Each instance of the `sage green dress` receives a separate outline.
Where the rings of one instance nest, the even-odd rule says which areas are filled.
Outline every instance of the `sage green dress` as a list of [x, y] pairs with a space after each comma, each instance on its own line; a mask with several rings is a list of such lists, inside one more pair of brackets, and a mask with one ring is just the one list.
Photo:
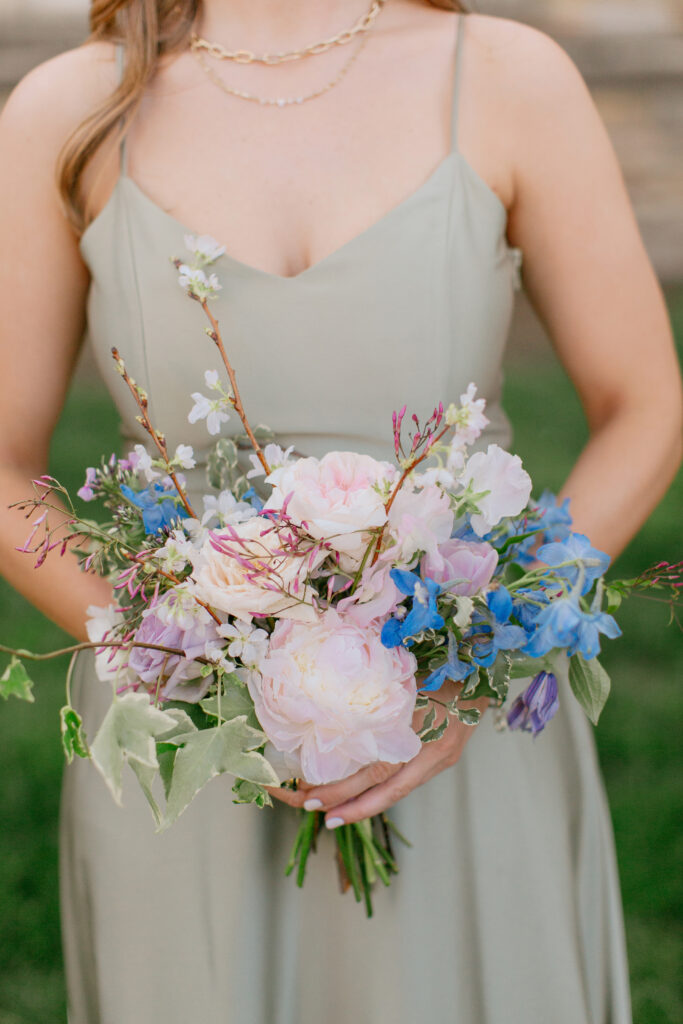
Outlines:
[[[71, 1024], [512, 1024], [628, 1024], [631, 1018], [620, 897], [612, 834], [591, 728], [561, 680], [562, 709], [541, 737], [495, 732], [493, 713], [486, 714], [460, 761], [396, 806], [395, 819], [415, 846], [399, 850], [400, 874], [390, 889], [376, 892], [374, 920], [338, 888], [331, 835], [323, 834], [302, 892], [283, 873], [297, 817], [288, 807], [262, 811], [232, 804], [229, 776], [212, 781], [169, 832], [159, 836], [131, 774], [118, 809], [92, 765], [79, 761], [65, 771], [61, 859], [63, 928]], [[502, 359], [518, 280], [519, 254], [506, 243], [506, 210], [457, 148], [458, 85], [464, 33], [458, 30], [454, 78], [452, 151], [420, 187], [361, 234], [294, 278], [260, 271], [225, 254], [215, 267], [224, 287], [213, 308], [222, 324], [251, 420], [271, 425], [285, 444], [312, 455], [345, 448], [391, 459], [391, 412], [403, 403], [425, 416], [439, 399], [449, 402], [473, 380], [487, 399], [491, 424], [481, 441], [510, 445], [510, 430], [500, 404]], [[169, 257], [182, 257], [185, 228], [140, 191], [124, 169], [110, 201], [82, 237], [82, 253], [90, 270], [89, 329], [95, 354], [121, 413], [126, 442], [145, 441], [123, 382], [111, 369], [110, 347], [118, 346], [132, 374], [149, 392], [152, 415], [172, 448], [181, 441], [207, 452], [205, 424], [189, 425], [190, 391], [202, 391], [204, 369], [218, 367], [198, 309], [179, 288]], [[74, 698], [92, 734], [110, 698], [86, 658], [79, 666]], [[195, 496], [205, 489], [202, 471], [190, 480]]]

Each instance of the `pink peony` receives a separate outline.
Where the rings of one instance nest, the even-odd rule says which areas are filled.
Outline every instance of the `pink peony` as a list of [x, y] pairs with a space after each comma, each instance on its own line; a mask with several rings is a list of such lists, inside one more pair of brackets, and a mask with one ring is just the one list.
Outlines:
[[321, 539], [327, 538], [334, 549], [346, 557], [345, 564], [348, 569], [359, 564], [370, 540], [367, 530], [382, 527], [386, 521], [384, 483], [394, 481], [396, 470], [388, 463], [380, 462], [368, 456], [350, 452], [330, 452], [321, 459], [305, 458], [273, 471], [267, 479], [273, 486], [273, 492], [266, 504], [266, 509], [280, 510], [287, 501], [287, 514], [298, 524], [304, 523], [311, 536]]
[[471, 528], [480, 536], [484, 536], [504, 518], [520, 514], [529, 501], [532, 485], [530, 477], [523, 468], [520, 457], [509, 453], [495, 444], [490, 444], [485, 452], [480, 451], [470, 457], [458, 479], [464, 487], [470, 486], [473, 493], [488, 492], [476, 502], [480, 512], [471, 516]]
[[[315, 613], [312, 605], [313, 591], [306, 584], [306, 577], [328, 554], [324, 551], [296, 554], [282, 553], [282, 539], [268, 519], [257, 516], [222, 531], [216, 531], [204, 544], [194, 570], [194, 592], [214, 609], [226, 612], [241, 620], [250, 621], [254, 615], [270, 615], [314, 621]], [[216, 550], [215, 542], [225, 546], [225, 550]]]
[[389, 513], [389, 534], [396, 544], [384, 554], [395, 563], [408, 564], [419, 550], [437, 556], [438, 546], [450, 538], [454, 523], [454, 517], [448, 496], [438, 485], [428, 485], [419, 490], [411, 490], [409, 485], [405, 485], [396, 496]]
[[399, 763], [411, 760], [421, 750], [421, 742], [411, 726], [416, 697], [415, 657], [403, 647], [385, 648], [377, 628], [362, 628], [330, 608], [313, 625], [280, 620], [274, 629], [267, 656], [260, 661], [260, 672], [250, 673], [248, 684], [260, 724], [274, 747], [301, 765], [300, 775], [311, 784], [323, 784], [347, 777], [364, 766], [377, 761]]
[[489, 544], [482, 542], [473, 542], [452, 538], [439, 546], [436, 554], [427, 554], [422, 561], [422, 573], [441, 584], [454, 580], [459, 581], [448, 588], [449, 592], [459, 596], [473, 596], [483, 590], [493, 577], [498, 561], [498, 552]]

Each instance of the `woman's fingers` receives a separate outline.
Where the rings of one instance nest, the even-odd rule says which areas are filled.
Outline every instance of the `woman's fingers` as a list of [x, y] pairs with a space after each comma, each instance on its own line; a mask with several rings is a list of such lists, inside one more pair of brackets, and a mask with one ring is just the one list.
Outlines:
[[325, 810], [336, 805], [346, 803], [366, 790], [384, 782], [400, 770], [402, 763], [392, 764], [381, 762], [376, 762], [361, 769], [351, 776], [338, 782], [309, 788], [305, 795], [304, 807], [308, 810]]
[[431, 778], [440, 771], [443, 764], [442, 753], [432, 748], [437, 745], [427, 744], [414, 759], [403, 765], [387, 780], [366, 790], [356, 798], [330, 808], [327, 812], [325, 822], [327, 826], [333, 828], [343, 824], [353, 823], [383, 812], [406, 796], [414, 789]]

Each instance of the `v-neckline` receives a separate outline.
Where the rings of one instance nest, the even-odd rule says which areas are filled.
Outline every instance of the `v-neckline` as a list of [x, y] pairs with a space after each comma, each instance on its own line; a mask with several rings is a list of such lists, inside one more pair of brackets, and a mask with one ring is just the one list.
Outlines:
[[[487, 183], [461, 155], [459, 150], [451, 150], [437, 165], [421, 184], [367, 227], [327, 254], [293, 275], [284, 275], [265, 270], [231, 255], [226, 249], [217, 262], [229, 265], [244, 274], [249, 274], [279, 283], [290, 284], [301, 281], [323, 270], [350, 249], [360, 244], [419, 199], [441, 176], [457, 157], [499, 206], [504, 216], [504, 225], [507, 219], [507, 211], [500, 198]], [[184, 234], [203, 234], [188, 227], [145, 193], [137, 183], [125, 174], [121, 174], [106, 204], [89, 224], [81, 237], [80, 246], [84, 246], [89, 235], [108, 215], [120, 190], [127, 187], [136, 198]]]

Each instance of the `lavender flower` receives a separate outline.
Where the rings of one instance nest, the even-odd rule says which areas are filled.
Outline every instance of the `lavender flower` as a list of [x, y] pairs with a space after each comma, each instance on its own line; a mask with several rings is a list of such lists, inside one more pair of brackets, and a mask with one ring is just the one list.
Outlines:
[[556, 676], [552, 673], [542, 671], [537, 674], [524, 692], [516, 698], [507, 716], [507, 724], [511, 730], [521, 729], [525, 731], [531, 731], [535, 737], [554, 716], [559, 708], [558, 690]]

